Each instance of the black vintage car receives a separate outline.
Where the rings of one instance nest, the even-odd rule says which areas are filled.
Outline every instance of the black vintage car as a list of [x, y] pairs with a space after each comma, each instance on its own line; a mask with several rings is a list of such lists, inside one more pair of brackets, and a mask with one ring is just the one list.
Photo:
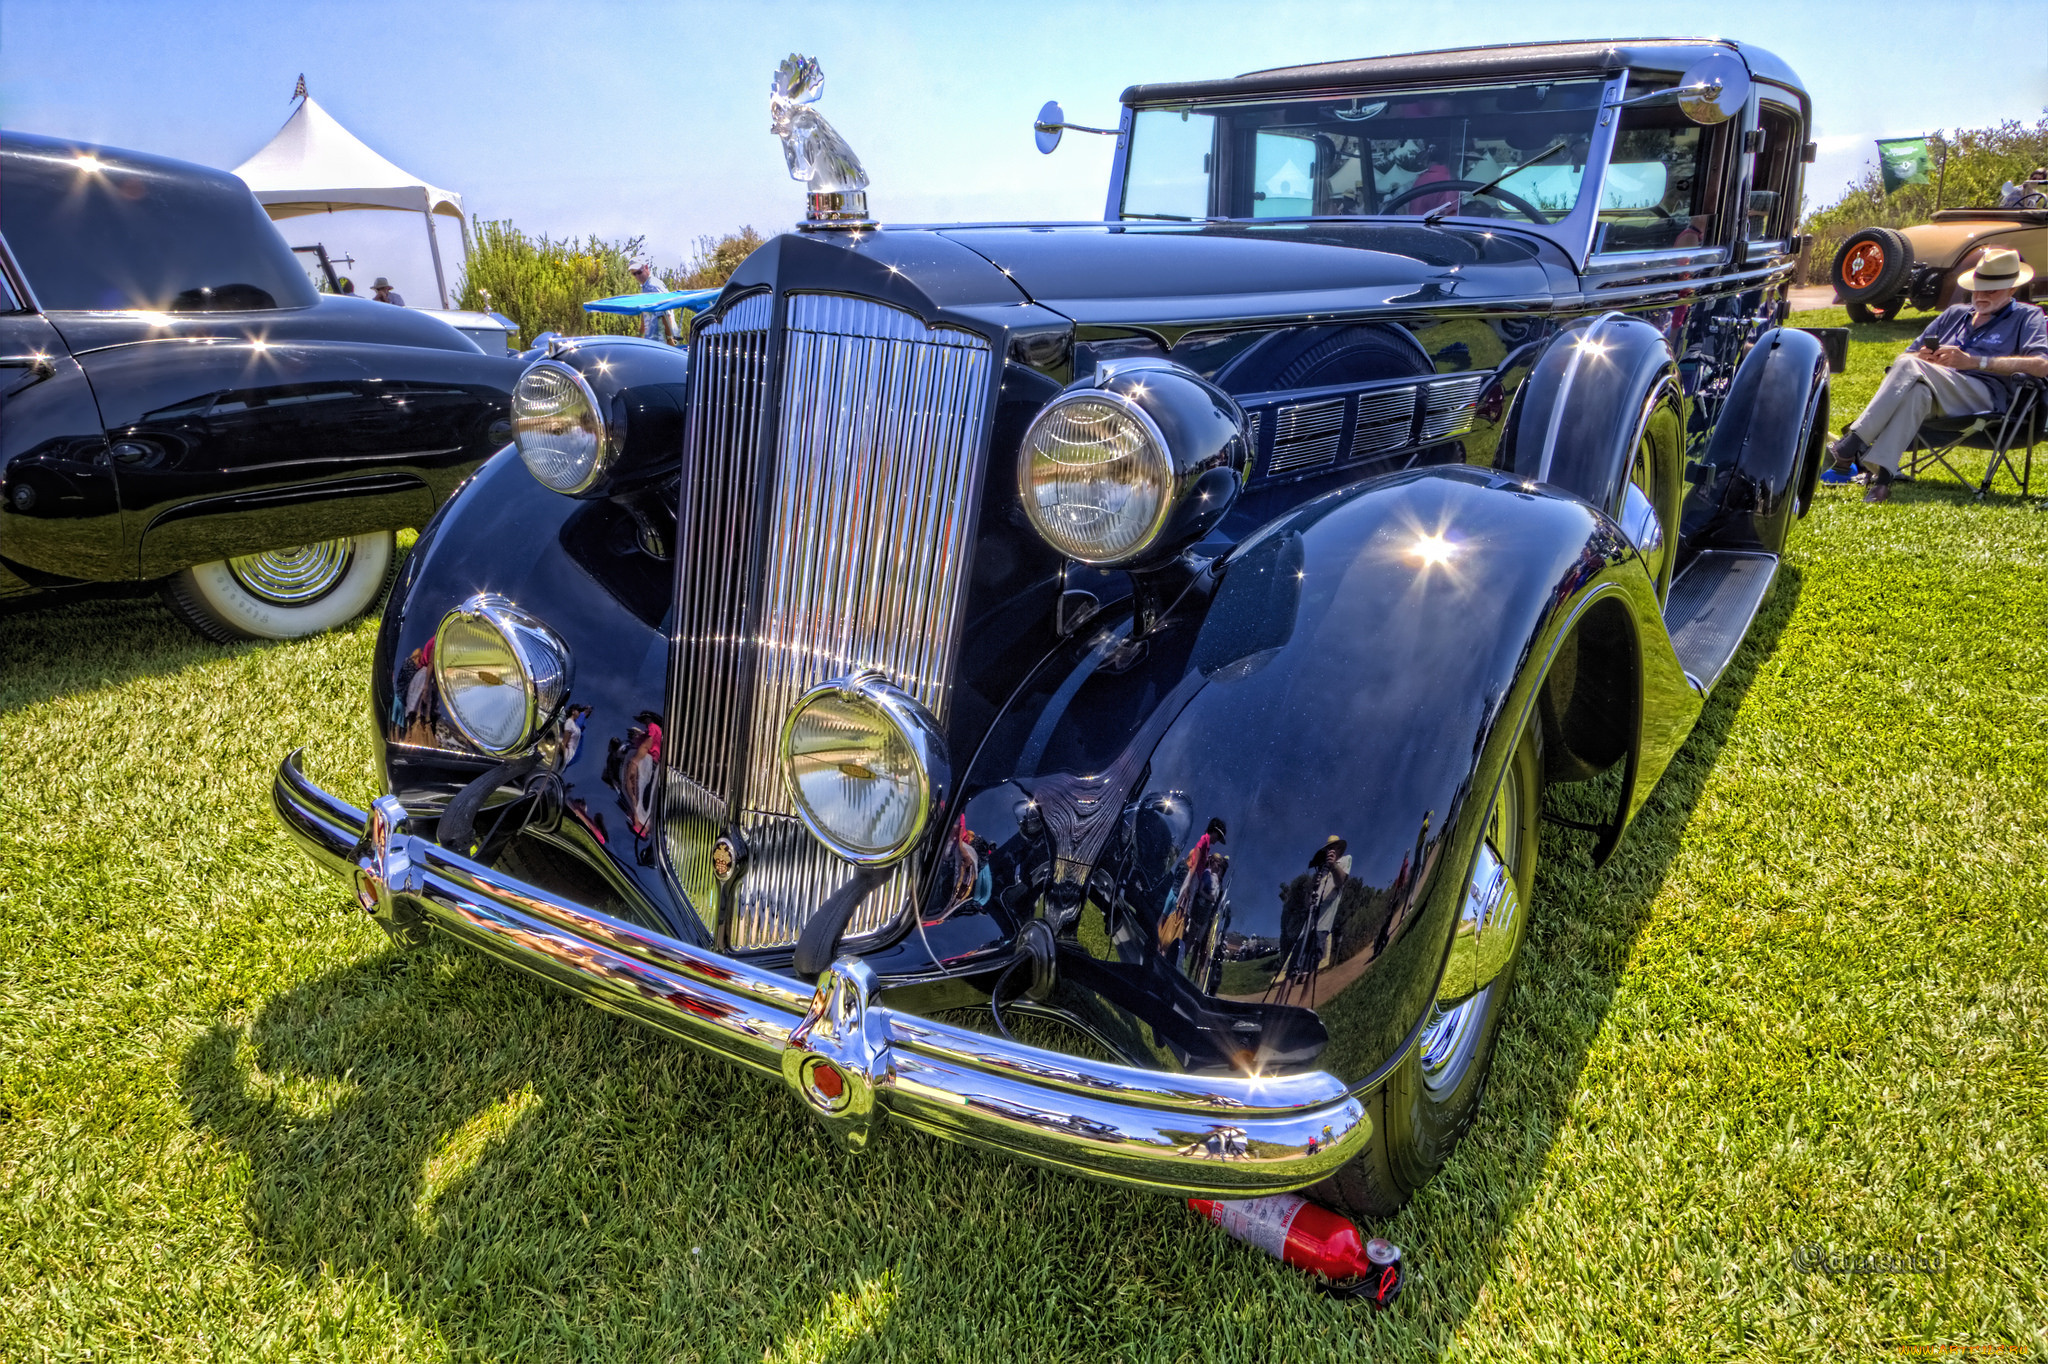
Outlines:
[[1393, 1210], [1442, 1164], [1475, 1111], [1528, 921], [1544, 786], [1603, 777], [1597, 852], [1609, 854], [1693, 725], [1762, 603], [1817, 475], [1830, 381], [1821, 343], [1782, 322], [1810, 110], [1797, 78], [1770, 54], [1721, 41], [1510, 46], [1366, 60], [1126, 91], [1106, 222], [893, 229], [865, 221], [865, 174], [813, 109], [815, 65], [786, 65], [775, 99], [814, 218], [749, 258], [696, 328], [688, 358], [616, 341], [562, 342], [519, 381], [515, 439], [419, 538], [384, 617], [371, 688], [387, 794], [363, 812], [321, 791], [292, 754], [275, 784], [283, 820], [399, 941], [435, 928], [710, 1050], [776, 1073], [855, 1145], [878, 1110], [937, 1134], [1137, 1186], [1230, 1197], [1300, 1188], [1358, 1214]]
[[0, 136], [0, 610], [118, 584], [159, 585], [175, 614], [212, 639], [295, 637], [356, 618], [379, 598], [395, 566], [394, 531], [423, 525], [452, 490], [506, 440], [509, 395], [521, 363], [484, 353], [445, 323], [392, 306], [318, 293], [245, 185], [225, 172], [126, 151], [10, 132]]

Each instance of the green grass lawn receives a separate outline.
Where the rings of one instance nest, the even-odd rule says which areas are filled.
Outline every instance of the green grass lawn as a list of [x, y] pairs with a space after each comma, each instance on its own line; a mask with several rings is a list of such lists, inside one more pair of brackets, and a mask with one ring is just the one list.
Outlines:
[[[1546, 827], [1533, 933], [1483, 1117], [1444, 1176], [1383, 1230], [1408, 1250], [1413, 1284], [1389, 1314], [1324, 1300], [1297, 1274], [1207, 1229], [1175, 1201], [1084, 1184], [884, 1126], [862, 1157], [840, 1153], [779, 1083], [689, 1051], [460, 950], [401, 955], [283, 835], [268, 808], [275, 761], [303, 743], [315, 775], [361, 803], [374, 789], [364, 699], [373, 625], [291, 645], [217, 648], [184, 633], [154, 601], [93, 603], [0, 620], [0, 1360], [1127, 1360], [1892, 1358], [1902, 1345], [2005, 1346], [2048, 1357], [2048, 969], [2048, 514], [1923, 480], [1873, 508], [1853, 489], [1823, 489], [1752, 638], [1614, 863], [1589, 871], [1585, 835]], [[1847, 1254], [1939, 1254], [1945, 1273], [1833, 1276], [1794, 1260], [1805, 1244]], [[1835, 414], [1860, 407], [1907, 326], [1862, 328]]]

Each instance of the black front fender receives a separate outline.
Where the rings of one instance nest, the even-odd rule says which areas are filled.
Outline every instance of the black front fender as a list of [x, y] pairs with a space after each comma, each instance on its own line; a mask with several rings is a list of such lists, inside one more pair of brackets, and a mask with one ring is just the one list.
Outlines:
[[[631, 510], [610, 499], [580, 500], [559, 495], [538, 484], [510, 445], [488, 461], [425, 528], [403, 565], [382, 619], [372, 673], [373, 730], [388, 789], [420, 817], [431, 820], [457, 791], [498, 763], [468, 743], [450, 721], [433, 681], [433, 657], [443, 616], [477, 592], [506, 597], [552, 629], [569, 649], [574, 678], [553, 736], [562, 754], [559, 809], [549, 837], [575, 850], [610, 883], [594, 906], [699, 943], [710, 940], [708, 928], [674, 905], [657, 863], [658, 825], [650, 810], [660, 756], [674, 565], [644, 552]], [[591, 886], [568, 886], [564, 894], [598, 896]], [[521, 876], [540, 880], [540, 870], [521, 867]]]
[[[1629, 784], [1647, 791], [1698, 714], [1699, 701], [1673, 657], [1643, 564], [1610, 519], [1578, 499], [1530, 490], [1507, 476], [1457, 466], [1394, 475], [1314, 500], [1234, 551], [1205, 610], [1181, 609], [1153, 634], [1134, 641], [1127, 623], [1103, 628], [1035, 678], [992, 731], [964, 782], [960, 829], [998, 874], [1068, 920], [1068, 952], [1093, 958], [1088, 972], [1069, 972], [1070, 1002], [1100, 1034], [1192, 1069], [1316, 1067], [1365, 1084], [1400, 1055], [1433, 998], [1480, 824], [1558, 647], [1591, 614], [1613, 615], [1633, 647], [1623, 693], [1636, 703]], [[1308, 921], [1308, 883], [1322, 862], [1342, 871], [1328, 929]], [[1290, 961], [1314, 979], [1286, 983]], [[1631, 791], [1616, 818], [1640, 802]]]

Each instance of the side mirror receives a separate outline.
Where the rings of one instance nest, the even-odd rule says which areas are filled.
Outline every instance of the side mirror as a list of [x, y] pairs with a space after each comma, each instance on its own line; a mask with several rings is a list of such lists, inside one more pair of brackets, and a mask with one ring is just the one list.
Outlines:
[[1732, 52], [1716, 49], [1685, 73], [1676, 92], [1681, 110], [1692, 122], [1708, 126], [1725, 122], [1740, 113], [1747, 104], [1751, 91], [1751, 79], [1745, 63]]
[[1065, 125], [1063, 109], [1057, 100], [1050, 100], [1042, 107], [1034, 124], [1035, 143], [1039, 152], [1043, 154], [1051, 154], [1060, 143]]
[[1741, 112], [1748, 102], [1752, 84], [1746, 65], [1732, 52], [1717, 49], [1687, 70], [1677, 86], [1656, 90], [1607, 104], [1605, 108], [1621, 108], [1675, 96], [1681, 110], [1689, 120], [1707, 127], [1730, 120]]
[[1064, 130], [1111, 136], [1117, 136], [1120, 130], [1115, 128], [1103, 129], [1067, 123], [1062, 109], [1058, 101], [1048, 101], [1041, 109], [1033, 125], [1036, 145], [1041, 154], [1050, 154], [1058, 145]]

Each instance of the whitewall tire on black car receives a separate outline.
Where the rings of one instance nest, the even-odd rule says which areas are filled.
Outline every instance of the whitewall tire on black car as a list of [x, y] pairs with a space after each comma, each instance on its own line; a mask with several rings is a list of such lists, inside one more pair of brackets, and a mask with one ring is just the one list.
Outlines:
[[182, 571], [166, 581], [163, 594], [173, 613], [198, 633], [217, 641], [300, 638], [350, 623], [377, 604], [389, 582], [396, 557], [394, 531], [382, 531], [200, 564]]

